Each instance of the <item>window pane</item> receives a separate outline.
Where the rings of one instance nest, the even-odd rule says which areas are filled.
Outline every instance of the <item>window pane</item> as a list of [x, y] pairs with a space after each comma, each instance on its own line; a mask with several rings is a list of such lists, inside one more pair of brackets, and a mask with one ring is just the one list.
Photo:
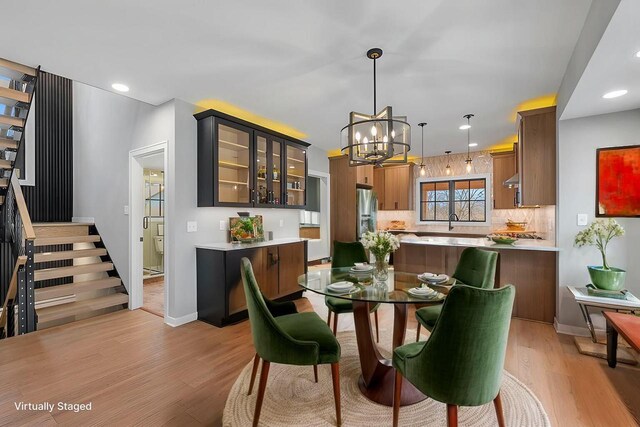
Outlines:
[[438, 202], [436, 203], [435, 212], [435, 220], [445, 221], [448, 220], [449, 214], [449, 202]]
[[422, 202], [421, 207], [421, 220], [426, 221], [430, 221], [435, 220], [435, 203]]
[[433, 183], [422, 183], [421, 186], [421, 201], [433, 201], [435, 196], [434, 190], [435, 188], [435, 184]]
[[483, 178], [482, 180], [474, 180], [470, 181], [470, 189], [471, 187], [470, 196], [470, 200], [486, 200], [486, 189], [485, 191], [486, 182]]
[[486, 221], [486, 201], [471, 201], [471, 216], [470, 221]]
[[455, 212], [459, 219], [459, 221], [469, 221], [469, 202], [467, 201], [456, 201], [455, 204]]

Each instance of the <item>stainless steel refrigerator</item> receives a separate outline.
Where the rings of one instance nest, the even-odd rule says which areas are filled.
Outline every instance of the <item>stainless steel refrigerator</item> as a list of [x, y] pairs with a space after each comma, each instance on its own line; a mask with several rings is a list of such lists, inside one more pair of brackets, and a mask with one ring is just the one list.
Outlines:
[[357, 190], [357, 238], [360, 239], [363, 234], [368, 231], [375, 231], [377, 227], [377, 197], [373, 190], [358, 188]]

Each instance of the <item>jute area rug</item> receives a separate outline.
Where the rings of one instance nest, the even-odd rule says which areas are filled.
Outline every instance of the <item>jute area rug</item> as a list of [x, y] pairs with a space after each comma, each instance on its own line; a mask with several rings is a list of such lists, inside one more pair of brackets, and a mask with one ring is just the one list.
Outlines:
[[[260, 418], [260, 426], [327, 426], [336, 425], [330, 365], [318, 366], [319, 383], [314, 383], [313, 368], [272, 364], [270, 370]], [[372, 402], [362, 395], [357, 385], [360, 370], [355, 333], [351, 331], [337, 333], [342, 350], [340, 365], [342, 416], [342, 426], [390, 426], [392, 422], [392, 408]], [[504, 371], [501, 394], [507, 426], [551, 426], [540, 400], [528, 388], [509, 373]], [[230, 391], [223, 414], [223, 426], [251, 426], [253, 418], [259, 377], [258, 371], [252, 395], [247, 396], [252, 364], [250, 362], [243, 370]], [[446, 426], [446, 405], [428, 398], [420, 403], [400, 408], [400, 426]], [[493, 403], [479, 407], [461, 407], [458, 412], [459, 426], [497, 426]], [[390, 333], [381, 332], [380, 346], [383, 353], [389, 354], [391, 343]], [[415, 337], [415, 331], [407, 330], [407, 337]]]

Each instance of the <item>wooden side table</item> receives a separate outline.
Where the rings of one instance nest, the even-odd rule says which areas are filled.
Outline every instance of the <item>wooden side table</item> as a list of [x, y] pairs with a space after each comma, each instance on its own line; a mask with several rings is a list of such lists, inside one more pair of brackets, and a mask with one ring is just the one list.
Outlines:
[[614, 312], [603, 312], [604, 316], [607, 322], [606, 328], [607, 336], [607, 357], [608, 365], [612, 368], [616, 368], [617, 360], [618, 335], [621, 335], [629, 345], [640, 353], [640, 317], [629, 314], [618, 313]]

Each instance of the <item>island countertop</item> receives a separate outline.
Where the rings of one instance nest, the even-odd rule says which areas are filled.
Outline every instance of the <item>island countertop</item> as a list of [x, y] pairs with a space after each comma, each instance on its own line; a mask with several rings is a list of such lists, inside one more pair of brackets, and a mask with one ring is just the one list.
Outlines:
[[527, 250], [556, 252], [560, 249], [551, 242], [547, 240], [527, 239], [519, 239], [513, 245], [495, 243], [485, 238], [450, 237], [430, 236], [421, 237], [407, 236], [400, 236], [400, 244], [445, 246], [464, 247], [482, 247], [494, 249]]
[[229, 251], [255, 248], [273, 246], [306, 241], [310, 239], [298, 238], [279, 238], [281, 239], [266, 240], [261, 242], [249, 243], [231, 243], [223, 242], [199, 244], [195, 244], [196, 248], [221, 251]]

